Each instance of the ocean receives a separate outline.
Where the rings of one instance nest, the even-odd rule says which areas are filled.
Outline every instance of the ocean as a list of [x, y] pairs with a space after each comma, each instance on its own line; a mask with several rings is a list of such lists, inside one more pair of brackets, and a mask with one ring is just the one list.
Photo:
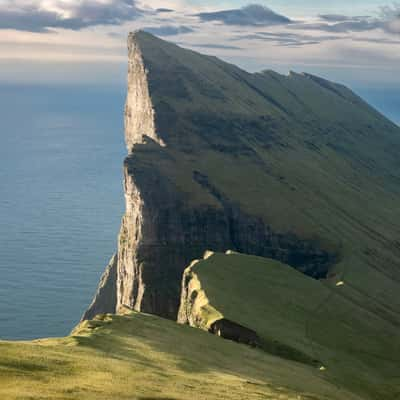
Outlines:
[[386, 88], [382, 89], [367, 87], [358, 86], [353, 88], [355, 92], [370, 104], [380, 111], [384, 115], [400, 126], [400, 87]]
[[[122, 165], [126, 152], [123, 139], [123, 107], [126, 89], [88, 86], [25, 86], [1, 85], [0, 90], [0, 191], [0, 339], [27, 339], [68, 335], [92, 299], [101, 275], [111, 255], [115, 252], [120, 220], [124, 210], [122, 186]], [[400, 125], [400, 91], [357, 88], [355, 91]]]
[[0, 191], [0, 339], [26, 339], [65, 335], [70, 332], [91, 300], [102, 272], [115, 250], [120, 221], [123, 212], [122, 165], [126, 153], [123, 135], [123, 120], [124, 88], [69, 87], [0, 86]]

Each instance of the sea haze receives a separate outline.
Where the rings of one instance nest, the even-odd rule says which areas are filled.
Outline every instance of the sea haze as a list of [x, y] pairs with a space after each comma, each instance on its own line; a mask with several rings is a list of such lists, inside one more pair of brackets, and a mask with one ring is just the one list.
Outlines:
[[400, 126], [400, 87], [389, 88], [363, 87], [355, 87], [354, 89], [357, 94], [367, 101], [395, 123]]
[[[123, 210], [122, 175], [122, 163], [126, 153], [123, 142], [123, 118], [124, 88], [19, 86], [0, 86], [0, 188], [0, 339], [24, 339], [67, 335], [75, 325], [94, 294], [99, 278], [116, 247], [116, 239]], [[357, 88], [357, 92], [400, 125], [400, 90], [384, 90]]]

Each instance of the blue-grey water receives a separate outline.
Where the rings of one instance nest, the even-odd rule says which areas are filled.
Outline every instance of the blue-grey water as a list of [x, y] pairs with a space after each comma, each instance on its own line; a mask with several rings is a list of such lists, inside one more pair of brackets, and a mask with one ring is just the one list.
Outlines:
[[[0, 86], [0, 319], [0, 339], [25, 339], [66, 335], [75, 325], [91, 299], [104, 268], [115, 249], [120, 219], [123, 212], [122, 164], [125, 153], [123, 141], [123, 112], [124, 88], [19, 86]], [[398, 123], [400, 123], [400, 91], [390, 90], [383, 91], [360, 88], [356, 91]]]
[[400, 126], [400, 88], [398, 85], [397, 87], [380, 89], [367, 87], [353, 87], [354, 91], [364, 99], [376, 108], [387, 117]]
[[126, 152], [123, 141], [123, 116], [124, 89], [114, 89], [87, 87], [70, 87], [0, 86], [0, 279], [0, 337], [18, 339], [65, 335], [71, 330], [90, 301], [101, 273], [115, 249], [120, 220], [123, 212], [122, 163]]

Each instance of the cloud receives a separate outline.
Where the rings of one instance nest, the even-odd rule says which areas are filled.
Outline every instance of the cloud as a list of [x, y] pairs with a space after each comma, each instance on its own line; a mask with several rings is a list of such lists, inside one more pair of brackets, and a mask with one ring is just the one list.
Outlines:
[[300, 24], [292, 26], [292, 28], [298, 29], [315, 30], [334, 33], [362, 32], [369, 31], [380, 28], [382, 28], [382, 21], [375, 19], [358, 19], [352, 20], [348, 20], [343, 22], [339, 22], [331, 24], [323, 23], [312, 23]]
[[48, 32], [50, 29], [61, 28], [73, 30], [78, 30], [92, 26], [101, 25], [119, 25], [127, 21], [133, 20], [143, 13], [136, 7], [135, 0], [84, 0], [77, 2], [68, 2], [61, 0], [39, 0], [35, 1], [19, 0], [7, 0], [0, 5], [0, 29], [11, 29], [34, 32]]
[[273, 25], [288, 24], [292, 22], [290, 19], [285, 16], [276, 13], [270, 9], [264, 6], [256, 4], [252, 4], [239, 9], [234, 9], [211, 12], [204, 12], [195, 15], [203, 21], [216, 21], [228, 25], [251, 26], [268, 26]]
[[390, 21], [389, 20], [386, 24], [386, 30], [391, 33], [393, 33], [400, 34], [400, 18], [397, 18], [397, 19]]
[[172, 36], [181, 34], [185, 34], [195, 32], [193, 31], [195, 30], [190, 27], [185, 26], [181, 26], [163, 25], [165, 26], [151, 27], [147, 27], [141, 28], [144, 30], [152, 34], [159, 36]]
[[398, 45], [400, 44], [400, 40], [396, 40], [385, 38], [352, 38], [351, 40], [355, 42], [373, 43], [384, 44], [393, 44]]
[[297, 24], [292, 26], [293, 28], [298, 29], [318, 30], [320, 31], [340, 33], [357, 32], [365, 32], [377, 29], [380, 29], [386, 32], [395, 34], [400, 33], [400, 3], [395, 3], [394, 5], [381, 7], [381, 11], [379, 17], [361, 16], [356, 16], [352, 17], [339, 14], [327, 14], [319, 16], [322, 22], [318, 23], [311, 23]]
[[175, 11], [173, 9], [165, 8], [157, 8], [156, 11], [158, 13], [170, 13]]
[[394, 5], [381, 7], [381, 13], [383, 20], [384, 18], [385, 23], [384, 25], [386, 30], [390, 33], [396, 33], [396, 34], [400, 33], [400, 3], [395, 3]]
[[238, 36], [231, 40], [241, 40], [245, 39], [250, 40], [257, 40], [261, 41], [270, 42], [280, 46], [291, 47], [299, 47], [309, 45], [319, 44], [324, 41], [329, 41], [341, 39], [343, 38], [341, 36], [327, 35], [322, 36], [301, 34], [297, 34], [285, 32], [280, 33], [266, 32], [256, 32], [258, 33], [241, 36]]
[[321, 14], [323, 15], [319, 15], [320, 19], [321, 19], [328, 22], [342, 22], [362, 20], [364, 19], [371, 18], [368, 16], [364, 16], [350, 17], [345, 15], [337, 14]]
[[204, 43], [200, 43], [192, 44], [194, 43], [189, 44], [181, 43], [183, 45], [198, 48], [215, 49], [234, 50], [240, 50], [243, 48], [242, 47], [227, 45], [218, 44]]
[[391, 6], [382, 6], [381, 9], [381, 14], [383, 18], [388, 19], [396, 19], [400, 18], [400, 3], [396, 3]]

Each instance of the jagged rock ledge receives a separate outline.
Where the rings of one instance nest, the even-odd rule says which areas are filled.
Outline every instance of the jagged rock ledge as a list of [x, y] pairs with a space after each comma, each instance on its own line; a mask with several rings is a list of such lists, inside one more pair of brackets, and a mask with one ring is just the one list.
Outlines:
[[[184, 272], [182, 282], [181, 299], [177, 322], [181, 324], [185, 324], [205, 330], [223, 338], [256, 347], [260, 347], [261, 342], [256, 332], [237, 323], [224, 318], [224, 316], [210, 304], [208, 297], [202, 287], [200, 279], [192, 268], [200, 261], [195, 259]], [[213, 252], [207, 251], [202, 258], [206, 259], [212, 257]]]
[[91, 304], [82, 316], [82, 320], [89, 320], [93, 319], [96, 315], [100, 314], [115, 313], [117, 301], [116, 290], [117, 273], [118, 259], [116, 253], [111, 259], [104, 273], [101, 278], [97, 291], [93, 300]]

